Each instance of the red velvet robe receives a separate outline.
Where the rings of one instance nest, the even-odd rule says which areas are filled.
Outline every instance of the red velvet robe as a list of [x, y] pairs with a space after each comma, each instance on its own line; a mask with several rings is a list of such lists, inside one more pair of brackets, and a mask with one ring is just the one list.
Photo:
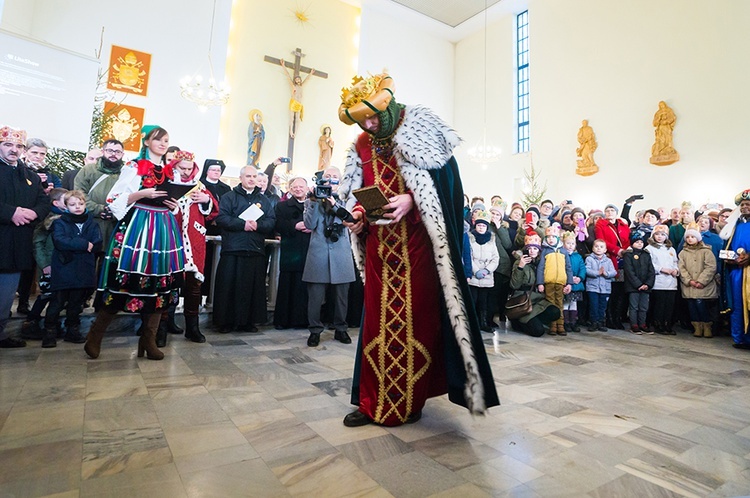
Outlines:
[[[368, 225], [365, 236], [366, 250], [364, 301], [364, 319], [361, 338], [362, 350], [359, 397], [359, 410], [379, 424], [390, 426], [405, 423], [408, 416], [421, 411], [427, 398], [447, 393], [447, 382], [442, 348], [439, 281], [429, 236], [415, 207], [399, 223], [388, 225]], [[362, 134], [356, 144], [358, 154], [362, 161], [363, 175], [363, 186], [377, 185], [387, 197], [408, 193], [394, 157], [386, 163], [375, 155], [370, 135]]]

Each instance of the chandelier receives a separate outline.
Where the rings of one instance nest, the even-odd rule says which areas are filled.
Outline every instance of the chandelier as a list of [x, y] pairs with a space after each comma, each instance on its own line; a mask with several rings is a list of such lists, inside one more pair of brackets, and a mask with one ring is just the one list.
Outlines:
[[486, 165], [498, 161], [501, 155], [501, 149], [487, 142], [487, 7], [488, 5], [487, 0], [485, 0], [484, 19], [484, 77], [483, 81], [484, 85], [483, 110], [483, 129], [481, 139], [472, 147], [467, 152], [469, 157], [472, 161], [481, 165]]
[[205, 112], [209, 107], [224, 105], [229, 101], [230, 91], [228, 84], [224, 81], [217, 83], [214, 74], [211, 57], [211, 53], [216, 5], [216, 0], [214, 0], [208, 48], [209, 79], [206, 82], [201, 74], [195, 74], [191, 76], [185, 76], [180, 81], [180, 93], [181, 97], [197, 105], [200, 110]]

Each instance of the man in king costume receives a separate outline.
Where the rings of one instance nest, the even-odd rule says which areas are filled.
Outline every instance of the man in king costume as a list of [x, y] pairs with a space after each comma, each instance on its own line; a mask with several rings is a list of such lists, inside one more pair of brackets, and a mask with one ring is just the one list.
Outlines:
[[720, 234], [721, 238], [727, 241], [726, 249], [733, 251], [737, 257], [724, 259], [724, 268], [727, 302], [728, 307], [731, 311], [730, 318], [731, 335], [734, 342], [734, 347], [742, 349], [750, 349], [750, 278], [750, 189], [740, 192], [735, 198], [735, 202], [738, 206], [730, 216]]
[[[346, 201], [356, 222], [348, 224], [356, 235], [352, 243], [357, 265], [364, 278], [364, 316], [356, 358], [351, 401], [360, 408], [344, 417], [344, 425], [352, 427], [373, 423], [394, 426], [418, 421], [427, 398], [448, 394], [451, 401], [468, 408], [472, 414], [484, 414], [487, 408], [499, 404], [490, 368], [463, 269], [461, 255], [463, 228], [463, 192], [457, 164], [451, 152], [461, 141], [456, 132], [426, 107], [399, 105], [393, 97], [394, 83], [388, 74], [366, 78], [354, 77], [352, 88], [343, 90], [339, 118], [346, 124], [357, 124], [364, 130], [348, 152], [346, 171], [338, 194]], [[364, 209], [352, 194], [355, 189], [375, 185], [390, 201], [385, 207], [390, 224], [368, 223]]]

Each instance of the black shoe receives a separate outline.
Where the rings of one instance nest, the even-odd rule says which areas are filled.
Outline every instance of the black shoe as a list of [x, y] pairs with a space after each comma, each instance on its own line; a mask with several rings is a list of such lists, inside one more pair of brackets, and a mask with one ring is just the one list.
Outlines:
[[162, 348], [166, 347], [168, 330], [167, 320], [162, 319], [159, 324], [156, 335], [156, 344], [157, 348]]
[[596, 330], [597, 331], [603, 332], [607, 332], [608, 330], [609, 329], [601, 324], [598, 324]]
[[177, 325], [175, 321], [175, 310], [176, 306], [173, 305], [168, 308], [168, 323], [167, 321], [168, 332], [172, 334], [183, 334], [184, 330]]
[[320, 338], [320, 334], [318, 333], [310, 333], [310, 336], [308, 337], [307, 344], [310, 347], [317, 347], [319, 344]]
[[0, 340], [0, 348], [19, 348], [26, 347], [26, 342], [22, 340], [10, 337]]
[[750, 350], [750, 344], [742, 343], [735, 343], [734, 342], [733, 347], [737, 349]]
[[22, 324], [21, 329], [20, 336], [22, 339], [35, 340], [40, 340], [44, 338], [45, 334], [44, 330], [39, 325], [38, 321], [34, 320], [27, 320]]
[[81, 334], [78, 327], [69, 327], [67, 332], [64, 337], [63, 341], [77, 344], [81, 344], [86, 342], [86, 338]]
[[564, 323], [564, 330], [567, 334], [567, 332], [572, 332], [572, 325], [569, 323]]
[[581, 332], [581, 329], [577, 322], [571, 325], [571, 332]]
[[217, 332], [221, 334], [226, 334], [231, 333], [234, 329], [235, 328], [231, 325], [222, 325], [224, 326], [220, 326], [217, 328]]
[[421, 419], [422, 415], [422, 411], [420, 410], [419, 412], [413, 413], [407, 417], [406, 424], [411, 424], [415, 423]]
[[344, 344], [351, 344], [352, 341], [350, 337], [347, 332], [348, 331], [336, 331], [334, 335], [334, 339]]
[[51, 333], [53, 334], [47, 334], [42, 340], [41, 348], [55, 348], [57, 344], [56, 340], [55, 333]]
[[[344, 425], [348, 427], [358, 427], [371, 424], [374, 421], [368, 417], [364, 414], [357, 410], [346, 415], [343, 421]], [[421, 418], [421, 411], [420, 416]]]
[[28, 303], [19, 303], [16, 310], [16, 313], [26, 315], [28, 315], [30, 311]]
[[238, 327], [238, 330], [244, 332], [256, 333], [260, 330], [257, 327], [252, 324], [248, 324], [243, 326]]

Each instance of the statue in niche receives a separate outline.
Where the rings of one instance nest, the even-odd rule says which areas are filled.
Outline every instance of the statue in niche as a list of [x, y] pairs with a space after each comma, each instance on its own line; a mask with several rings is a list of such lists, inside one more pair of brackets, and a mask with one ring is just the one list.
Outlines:
[[593, 129], [588, 124], [588, 120], [583, 120], [582, 125], [578, 132], [577, 139], [579, 143], [579, 147], [575, 150], [578, 157], [576, 173], [581, 176], [590, 176], [598, 172], [599, 168], [595, 163], [593, 155], [598, 146]]
[[653, 117], [653, 125], [655, 128], [655, 142], [652, 147], [652, 155], [649, 162], [656, 165], [663, 166], [671, 164], [679, 160], [679, 155], [673, 146], [673, 132], [676, 121], [676, 117], [673, 111], [663, 100], [658, 103], [659, 108]]
[[319, 157], [318, 171], [323, 171], [330, 167], [332, 154], [334, 145], [334, 141], [331, 137], [331, 127], [325, 123], [321, 128], [321, 136], [318, 143], [320, 152]]
[[264, 127], [262, 123], [263, 115], [261, 111], [257, 109], [253, 109], [249, 114], [250, 124], [248, 128], [248, 146], [247, 165], [252, 165], [258, 168], [261, 150], [265, 137]]

